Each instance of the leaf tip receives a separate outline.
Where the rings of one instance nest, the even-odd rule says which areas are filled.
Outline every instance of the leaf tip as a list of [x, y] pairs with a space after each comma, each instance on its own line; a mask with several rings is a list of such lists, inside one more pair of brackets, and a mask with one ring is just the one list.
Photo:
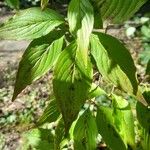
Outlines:
[[13, 94], [11, 101], [14, 102], [17, 96], [15, 95], [17, 94]]

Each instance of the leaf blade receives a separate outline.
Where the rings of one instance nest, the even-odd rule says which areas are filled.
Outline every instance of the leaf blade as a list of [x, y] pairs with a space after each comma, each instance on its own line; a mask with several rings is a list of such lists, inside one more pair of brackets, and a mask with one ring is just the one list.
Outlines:
[[37, 125], [41, 125], [45, 123], [50, 123], [56, 121], [60, 115], [59, 110], [58, 110], [55, 98], [51, 99], [48, 105], [44, 111], [42, 115], [39, 119], [37, 123]]
[[117, 96], [113, 94], [113, 111], [114, 121], [120, 134], [124, 140], [125, 144], [128, 145], [134, 149], [135, 149], [136, 145], [135, 147], [135, 139], [134, 124], [134, 120], [130, 105], [129, 104], [126, 100], [121, 97]]
[[[62, 49], [63, 43], [63, 36], [62, 38], [60, 34], [59, 37], [59, 39], [55, 39], [57, 38], [56, 36], [53, 42], [52, 38], [53, 34], [43, 37], [33, 40], [23, 55], [22, 59], [19, 64], [19, 68], [17, 74], [14, 92], [12, 100], [14, 100], [23, 89], [27, 87], [26, 86], [31, 84], [33, 82], [38, 79], [43, 75], [49, 70], [52, 68], [56, 61]], [[56, 35], [56, 32], [55, 33]]]
[[136, 69], [134, 63], [130, 54], [126, 48], [116, 39], [113, 37], [112, 36], [101, 33], [96, 33], [96, 35], [92, 35], [91, 42], [91, 53], [94, 58], [96, 62], [97, 67], [99, 71], [106, 79], [106, 80], [110, 81], [115, 85], [127, 92], [136, 94], [138, 89], [138, 86], [136, 76]]
[[149, 0], [124, 0], [126, 1], [122, 0], [97, 0], [93, 2], [97, 3], [96, 4], [96, 5], [99, 9], [99, 10], [101, 13], [103, 20], [109, 20], [114, 23], [121, 23], [126, 20], [130, 18], [144, 3], [148, 1]]
[[87, 109], [78, 119], [74, 128], [74, 141], [75, 149], [81, 149], [82, 146], [82, 149], [91, 150], [95, 150], [97, 146], [96, 139], [98, 135], [97, 127], [96, 125], [96, 121], [94, 117], [91, 113], [89, 109]]
[[82, 58], [85, 64], [87, 64], [88, 51], [89, 41], [90, 35], [92, 31], [94, 23], [94, 13], [93, 8], [89, 1], [90, 0], [71, 0], [71, 1], [68, 8], [68, 19], [70, 31], [77, 39], [79, 49], [81, 54], [82, 54]]
[[0, 38], [5, 39], [23, 40], [22, 39], [30, 40], [41, 37], [46, 35], [56, 27], [63, 23], [64, 21], [63, 17], [54, 11], [49, 9], [45, 9], [43, 12], [40, 8], [36, 7], [38, 8], [31, 8], [24, 10], [20, 11], [11, 19], [3, 25], [0, 29]]
[[102, 136], [107, 145], [113, 150], [122, 149], [122, 150], [126, 150], [126, 147], [124, 143], [115, 126], [114, 127], [114, 122], [112, 113], [112, 109], [111, 109], [108, 107], [101, 106], [99, 107], [98, 107], [96, 119], [97, 123], [98, 130], [99, 132]]
[[78, 51], [76, 42], [73, 42], [63, 51], [58, 60], [54, 70], [53, 88], [57, 103], [62, 113], [67, 133], [72, 123], [76, 118], [79, 112], [87, 97], [88, 92], [91, 86], [92, 80], [92, 70], [90, 62], [88, 63], [88, 67], [85, 67], [81, 60], [81, 56], [80, 58]]

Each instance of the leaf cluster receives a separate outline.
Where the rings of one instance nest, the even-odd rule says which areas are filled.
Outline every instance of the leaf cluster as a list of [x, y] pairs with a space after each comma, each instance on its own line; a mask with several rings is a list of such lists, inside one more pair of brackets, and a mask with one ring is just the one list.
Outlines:
[[[15, 100], [19, 94], [29, 85], [38, 79], [50, 70], [53, 72], [53, 86], [54, 98], [49, 97], [50, 102], [37, 124], [39, 126], [47, 122], [55, 122], [56, 124], [53, 136], [54, 139], [53, 144], [45, 142], [45, 137], [41, 136], [46, 131], [39, 129], [35, 130], [38, 134], [33, 141], [29, 139], [30, 145], [37, 149], [41, 149], [39, 145], [43, 144], [45, 149], [52, 146], [54, 150], [61, 149], [73, 146], [75, 150], [95, 150], [97, 146], [97, 138], [99, 133], [102, 136], [106, 144], [113, 150], [119, 149], [126, 150], [130, 147], [134, 150], [136, 146], [135, 142], [134, 123], [133, 115], [129, 103], [121, 97], [113, 94], [110, 96], [97, 85], [93, 82], [93, 66], [96, 66], [96, 69], [107, 82], [111, 82], [114, 86], [130, 95], [134, 95], [138, 101], [137, 108], [139, 121], [143, 126], [143, 119], [140, 112], [141, 108], [145, 113], [150, 110], [147, 107], [149, 104], [142, 94], [138, 87], [138, 83], [136, 75], [136, 68], [131, 55], [126, 47], [117, 39], [105, 33], [94, 30], [97, 28], [102, 29], [104, 21], [115, 23], [119, 23], [127, 19], [135, 13], [147, 0], [75, 0], [71, 0], [68, 6], [67, 17], [63, 16], [54, 10], [46, 8], [49, 0], [41, 0], [41, 8], [30, 8], [17, 12], [15, 16], [7, 22], [3, 24], [0, 30], [0, 39], [31, 40], [30, 44], [23, 55], [19, 64], [13, 97], [12, 99]], [[105, 94], [105, 98], [111, 99], [112, 103], [111, 108], [100, 106], [95, 97]], [[143, 145], [148, 148], [149, 135], [147, 134], [149, 129], [149, 124], [142, 127], [148, 137]], [[29, 134], [26, 138], [30, 138]], [[39, 143], [38, 146], [34, 143]]]

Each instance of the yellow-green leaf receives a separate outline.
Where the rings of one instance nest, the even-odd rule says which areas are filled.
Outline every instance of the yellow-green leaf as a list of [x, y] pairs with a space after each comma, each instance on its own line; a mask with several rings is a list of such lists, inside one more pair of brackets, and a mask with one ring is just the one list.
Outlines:
[[71, 0], [71, 1], [68, 8], [68, 19], [70, 31], [77, 39], [78, 43], [79, 50], [82, 56], [83, 61], [85, 64], [87, 63], [89, 40], [90, 35], [92, 31], [94, 23], [94, 13], [93, 8], [89, 1], [90, 0]]
[[58, 33], [56, 32], [54, 32], [55, 34], [53, 34], [43, 37], [33, 40], [23, 55], [22, 59], [19, 64], [19, 68], [17, 74], [14, 92], [13, 97], [13, 101], [17, 96], [26, 86], [31, 84], [34, 81], [38, 79], [53, 67], [55, 63], [61, 52], [63, 44], [63, 37], [60, 38], [61, 35], [60, 34], [59, 39], [56, 38], [59, 38], [54, 35]]
[[114, 121], [112, 109], [108, 107], [101, 106], [99, 107], [98, 107], [96, 119], [97, 123], [98, 130], [100, 134], [103, 138], [108, 147], [109, 147], [113, 150], [127, 150], [122, 138], [121, 137], [115, 126]]
[[97, 67], [99, 71], [103, 76], [106, 80], [110, 81], [115, 85], [127, 92], [136, 94], [137, 92], [138, 86], [136, 76], [136, 69], [134, 63], [130, 54], [128, 50], [124, 47], [122, 43], [120, 42], [115, 38], [109, 35], [101, 33], [96, 33], [91, 36], [91, 53], [94, 58], [96, 62]]
[[135, 138], [134, 123], [134, 119], [132, 111], [130, 105], [127, 100], [126, 100], [121, 97], [114, 95], [113, 96], [113, 111], [114, 123], [116, 126], [126, 145], [131, 145], [129, 146], [133, 148], [134, 150], [136, 146], [135, 145]]
[[57, 107], [56, 101], [55, 98], [50, 99], [50, 98], [49, 96], [50, 101], [48, 105], [44, 111], [42, 115], [39, 119], [37, 123], [37, 125], [41, 125], [45, 123], [50, 123], [56, 121], [60, 115], [60, 113]]
[[36, 7], [37, 8], [31, 8], [27, 9], [17, 12], [15, 16], [4, 24], [2, 26], [0, 29], [0, 39], [13, 39], [17, 40], [26, 39], [33, 39], [38, 38], [42, 36], [44, 36], [54, 29], [56, 27], [63, 23], [64, 21], [63, 17], [53, 10], [49, 9], [45, 9], [43, 12], [40, 8]]
[[97, 140], [98, 132], [96, 123], [96, 119], [95, 118], [92, 114], [88, 108], [87, 110], [85, 110], [81, 116], [80, 116], [76, 122], [74, 129], [74, 145], [75, 149], [86, 150], [96, 150], [97, 144]]

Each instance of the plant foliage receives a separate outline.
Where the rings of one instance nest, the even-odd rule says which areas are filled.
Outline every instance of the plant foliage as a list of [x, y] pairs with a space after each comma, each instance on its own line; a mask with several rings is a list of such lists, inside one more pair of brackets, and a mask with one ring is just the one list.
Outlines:
[[[27, 40], [32, 40], [22, 57], [17, 74], [14, 92], [13, 96], [13, 100], [29, 85], [51, 70], [53, 74], [53, 87], [54, 97], [49, 97], [50, 102], [40, 119], [38, 120], [37, 125], [40, 126], [46, 123], [50, 123], [54, 122], [55, 126], [53, 126], [54, 133], [52, 135], [49, 130], [39, 128], [29, 131], [25, 137], [27, 143], [25, 149], [52, 149], [56, 150], [63, 149], [88, 150], [96, 150], [98, 143], [98, 136], [101, 135], [104, 141], [110, 149], [115, 150], [122, 149], [120, 150], [136, 149], [134, 126], [134, 117], [129, 102], [122, 97], [112, 94], [106, 92], [93, 82], [93, 72], [98, 71], [106, 81], [111, 83], [119, 89], [124, 91], [129, 95], [131, 95], [138, 99], [137, 108], [137, 117], [142, 128], [142, 135], [144, 140], [141, 144], [142, 150], [149, 150], [149, 117], [143, 117], [150, 112], [148, 105], [149, 103], [144, 95], [143, 98], [145, 102], [142, 104], [143, 100], [139, 96], [138, 82], [136, 75], [136, 68], [130, 53], [118, 39], [100, 31], [93, 31], [97, 28], [102, 28], [105, 21], [110, 21], [114, 23], [121, 23], [133, 15], [147, 0], [71, 0], [68, 6], [67, 16], [63, 16], [54, 10], [47, 8], [48, 0], [41, 0], [41, 8], [35, 7], [19, 11], [16, 15], [1, 26], [0, 31], [0, 39]], [[95, 98], [98, 97], [106, 101], [111, 101], [109, 106], [104, 106]]]

